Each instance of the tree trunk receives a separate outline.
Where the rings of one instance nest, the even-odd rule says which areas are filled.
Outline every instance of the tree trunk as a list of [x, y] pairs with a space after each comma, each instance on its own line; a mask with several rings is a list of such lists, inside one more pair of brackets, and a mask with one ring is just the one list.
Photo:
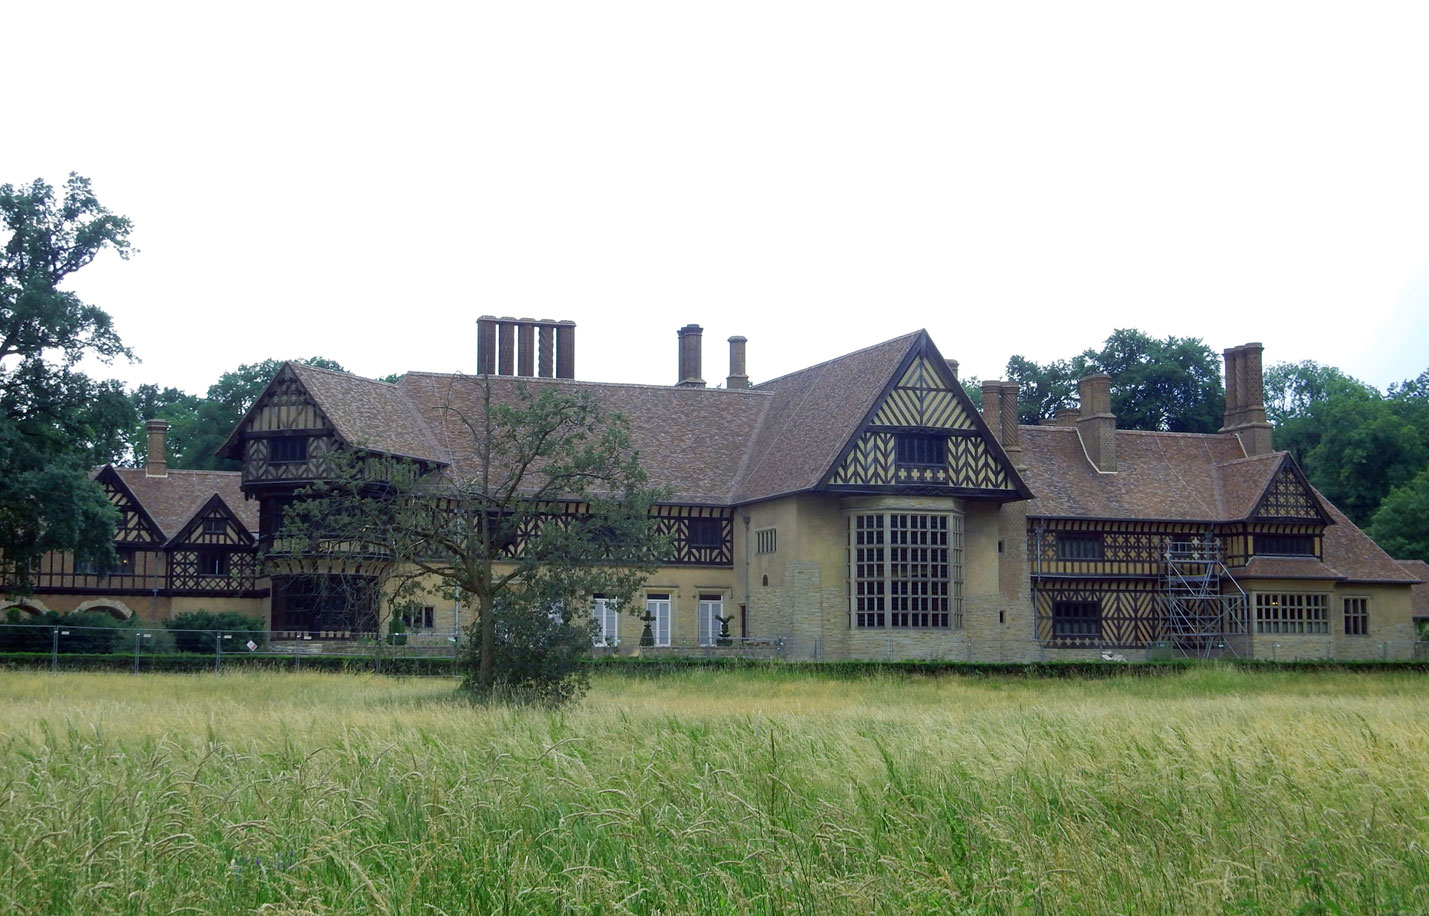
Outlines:
[[477, 686], [483, 690], [489, 690], [493, 685], [494, 653], [496, 638], [496, 624], [494, 614], [494, 601], [488, 597], [482, 597], [479, 602], [480, 623], [479, 627], [480, 645], [480, 655], [477, 680]]

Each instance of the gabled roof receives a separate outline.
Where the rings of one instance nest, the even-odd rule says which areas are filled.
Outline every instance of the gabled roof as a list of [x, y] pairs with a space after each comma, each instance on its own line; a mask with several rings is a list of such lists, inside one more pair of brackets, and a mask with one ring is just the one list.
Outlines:
[[439, 452], [423, 418], [397, 385], [341, 372], [313, 367], [290, 361], [284, 364], [215, 454], [242, 461], [240, 446], [243, 433], [256, 412], [263, 408], [275, 384], [289, 374], [317, 407], [339, 438], [350, 445], [375, 452], [439, 464], [445, 463]]
[[212, 497], [203, 504], [193, 515], [169, 540], [170, 545], [183, 542], [202, 530], [200, 525], [205, 519], [218, 516], [226, 519], [235, 526], [243, 541], [248, 544], [254, 543], [254, 530], [229, 507], [228, 503], [216, 492]]
[[749, 502], [818, 487], [913, 346], [927, 337], [924, 331], [916, 331], [761, 384], [752, 390], [768, 397], [768, 407], [748, 447], [747, 462], [735, 487], [735, 502]]
[[312, 367], [290, 362], [286, 364], [323, 412], [339, 436], [350, 445], [376, 452], [442, 464], [448, 461], [434, 439], [427, 423], [401, 386], [340, 372]]
[[232, 514], [251, 532], [257, 530], [258, 518], [257, 503], [245, 499], [241, 487], [240, 472], [170, 469], [164, 477], [150, 477], [143, 468], [111, 468], [161, 531], [166, 541], [175, 537], [216, 494], [221, 499]]
[[1117, 472], [1100, 473], [1087, 457], [1076, 428], [1049, 426], [1019, 426], [1025, 480], [1036, 496], [1028, 505], [1029, 516], [1163, 520], [1212, 521], [1232, 519], [1261, 474], [1268, 481], [1273, 470], [1253, 463], [1231, 473], [1230, 497], [1238, 509], [1231, 510], [1218, 468], [1245, 457], [1240, 441], [1234, 434], [1202, 434], [1116, 430]]
[[676, 503], [728, 505], [743, 452], [769, 399], [758, 391], [582, 382], [563, 379], [423, 373], [408, 373], [400, 382], [401, 391], [424, 420], [436, 449], [457, 476], [469, 479], [482, 472], [475, 438], [462, 422], [479, 417], [488, 386], [495, 403], [516, 403], [522, 388], [534, 393], [547, 386], [584, 392], [606, 411], [618, 411], [629, 421], [631, 438], [652, 486], [671, 488]]

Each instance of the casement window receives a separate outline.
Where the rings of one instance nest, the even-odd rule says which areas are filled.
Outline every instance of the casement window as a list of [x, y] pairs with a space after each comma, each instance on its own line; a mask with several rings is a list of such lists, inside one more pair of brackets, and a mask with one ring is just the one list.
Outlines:
[[602, 596], [595, 596], [592, 601], [592, 614], [595, 622], [594, 635], [594, 645], [598, 647], [614, 647], [619, 645], [619, 614], [617, 602]]
[[1369, 636], [1369, 597], [1346, 597], [1342, 599], [1343, 629], [1345, 636]]
[[1058, 638], [1086, 638], [1101, 639], [1101, 608], [1098, 600], [1059, 600], [1052, 603], [1052, 636]]
[[765, 555], [777, 553], [777, 528], [767, 528], [755, 530], [756, 545], [755, 554]]
[[1104, 559], [1104, 544], [1103, 535], [1099, 532], [1055, 532], [1055, 541], [1056, 559], [1078, 561]]
[[434, 625], [435, 610], [434, 606], [422, 606], [412, 608], [402, 614], [403, 622], [411, 629], [432, 629]]
[[127, 576], [135, 574], [136, 562], [136, 552], [131, 549], [119, 549], [116, 553], [116, 565], [111, 569], [110, 574]]
[[724, 542], [723, 520], [716, 518], [691, 518], [687, 520], [687, 546], [693, 549], [717, 549], [722, 547]]
[[946, 436], [936, 434], [898, 433], [895, 440], [896, 462], [901, 465], [930, 466], [941, 467], [946, 464]]
[[1314, 536], [1306, 534], [1254, 534], [1254, 553], [1258, 556], [1315, 556]]
[[956, 628], [962, 626], [961, 597], [962, 571], [962, 516], [955, 514], [888, 511], [851, 514], [849, 520], [851, 626], [857, 629], [884, 628]]
[[1325, 634], [1329, 633], [1328, 616], [1329, 603], [1327, 594], [1301, 593], [1255, 593], [1254, 598], [1256, 618], [1255, 625], [1257, 634]]
[[269, 463], [300, 463], [306, 461], [308, 456], [308, 438], [300, 436], [293, 437], [285, 436], [269, 438]]
[[229, 571], [229, 553], [225, 551], [206, 550], [198, 552], [198, 575], [203, 576], [227, 576]]
[[698, 608], [698, 640], [700, 646], [713, 646], [721, 631], [721, 624], [717, 618], [724, 616], [723, 605], [723, 596], [719, 594], [700, 594]]
[[227, 520], [221, 517], [208, 517], [203, 519], [202, 524], [202, 533], [205, 535], [225, 535], [228, 529]]
[[646, 615], [655, 619], [649, 622], [656, 646], [667, 647], [671, 645], [671, 614], [672, 604], [671, 595], [667, 593], [646, 593]]

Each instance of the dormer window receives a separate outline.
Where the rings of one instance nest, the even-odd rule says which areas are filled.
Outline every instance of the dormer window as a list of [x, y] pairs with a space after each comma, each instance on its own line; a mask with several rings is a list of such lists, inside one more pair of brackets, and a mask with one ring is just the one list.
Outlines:
[[1280, 556], [1315, 557], [1314, 536], [1306, 534], [1255, 534], [1254, 539], [1255, 556]]
[[308, 437], [277, 437], [269, 440], [269, 463], [297, 463], [306, 462], [308, 455]]
[[1099, 532], [1057, 532], [1055, 538], [1056, 560], [1104, 560], [1104, 544], [1103, 535]]
[[946, 437], [938, 434], [900, 433], [896, 435], [896, 459], [898, 464], [935, 467], [943, 467], [946, 463]]

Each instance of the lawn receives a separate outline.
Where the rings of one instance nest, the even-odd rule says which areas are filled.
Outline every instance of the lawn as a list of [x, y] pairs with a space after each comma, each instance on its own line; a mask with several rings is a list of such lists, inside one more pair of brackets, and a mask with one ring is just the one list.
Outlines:
[[694, 671], [654, 678], [602, 673], [584, 701], [563, 711], [473, 706], [456, 697], [450, 681], [319, 674], [140, 675], [0, 672], [0, 913], [37, 913], [651, 913], [1429, 913], [1429, 680], [1417, 674], [1250, 673], [1212, 667], [1163, 677], [1100, 680], [841, 677], [775, 670]]

